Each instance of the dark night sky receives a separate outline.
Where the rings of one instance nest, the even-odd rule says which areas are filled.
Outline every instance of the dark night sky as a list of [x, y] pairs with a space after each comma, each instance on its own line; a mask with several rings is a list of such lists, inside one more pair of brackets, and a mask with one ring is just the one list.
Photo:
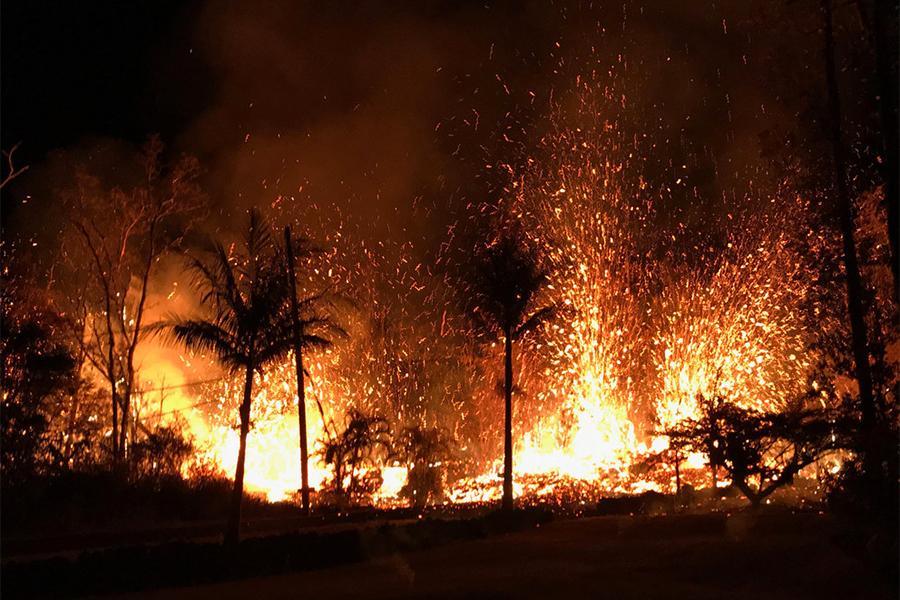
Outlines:
[[[310, 9], [299, 2], [250, 3], [231, 11], [226, 3], [168, 0], [129, 2], [98, 0], [83, 3], [32, 0], [4, 3], [2, 14], [2, 148], [21, 142], [20, 157], [30, 163], [41, 160], [49, 150], [68, 147], [86, 136], [112, 137], [139, 143], [151, 131], [172, 142], [214, 103], [216, 90], [223, 82], [219, 48], [205, 53], [197, 48], [223, 32], [242, 11], [261, 15], [261, 23], [274, 15], [293, 12], [297, 23], [275, 23], [274, 36], [296, 31], [298, 46], [304, 46], [301, 36], [306, 14], [315, 15], [309, 20], [323, 25], [323, 36], [336, 33], [335, 21], [343, 21], [348, 31], [357, 26], [377, 35], [394, 18], [420, 17], [425, 21], [438, 21], [449, 14], [463, 12], [470, 2], [431, 2], [411, 7], [384, 10], [381, 3], [354, 3], [354, 8]], [[341, 66], [341, 57], [319, 55], [320, 78], [324, 75], [338, 82], [347, 75], [330, 67]], [[328, 42], [353, 46], [351, 41], [339, 35]], [[247, 46], [239, 51], [253, 61], [255, 51]], [[292, 98], [287, 101], [303, 107], [309, 98]], [[359, 98], [344, 97], [344, 108], [355, 104]], [[268, 120], [277, 128], [284, 111]], [[265, 65], [257, 75], [266, 79]], [[359, 90], [344, 89], [348, 97]]]
[[[22, 141], [22, 158], [33, 162], [51, 149], [71, 145], [88, 132], [139, 141], [150, 130], [174, 136], [201, 105], [210, 77], [200, 60], [192, 60], [188, 52], [190, 39], [179, 36], [195, 10], [186, 3], [168, 0], [140, 2], [120, 2], [108, 0], [85, 2], [60, 2], [37, 0], [25, 2], [5, 2], [2, 13], [2, 144], [5, 148]], [[159, 100], [166, 90], [154, 84], [150, 74], [163, 55], [178, 55], [182, 83], [192, 82], [190, 86], [182, 86], [178, 94], [185, 107], [177, 111]]]

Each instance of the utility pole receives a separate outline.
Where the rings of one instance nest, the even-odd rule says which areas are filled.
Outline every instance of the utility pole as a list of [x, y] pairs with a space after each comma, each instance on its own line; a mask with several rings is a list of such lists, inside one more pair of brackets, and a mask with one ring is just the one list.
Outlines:
[[302, 336], [297, 295], [295, 264], [292, 239], [290, 226], [286, 226], [284, 232], [287, 266], [289, 276], [291, 300], [293, 344], [295, 359], [298, 402], [298, 412], [301, 464], [301, 496], [302, 508], [305, 515], [309, 514], [308, 447], [305, 402], [305, 382], [302, 355]]

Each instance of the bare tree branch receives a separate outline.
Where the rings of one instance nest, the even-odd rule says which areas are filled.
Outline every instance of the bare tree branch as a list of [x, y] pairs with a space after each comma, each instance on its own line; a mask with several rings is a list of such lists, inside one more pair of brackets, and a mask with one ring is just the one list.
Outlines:
[[7, 169], [7, 173], [0, 181], [0, 189], [2, 189], [16, 178], [20, 176], [29, 169], [29, 164], [16, 169], [14, 162], [14, 154], [21, 144], [21, 142], [17, 142], [10, 150], [1, 151], [6, 160]]

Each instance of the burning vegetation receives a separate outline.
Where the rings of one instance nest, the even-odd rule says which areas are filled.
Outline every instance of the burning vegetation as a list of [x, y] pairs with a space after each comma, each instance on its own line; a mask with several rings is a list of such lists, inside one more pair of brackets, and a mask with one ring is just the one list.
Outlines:
[[[754, 506], [802, 478], [804, 501], [820, 501], [825, 485], [872, 453], [858, 433], [895, 429], [898, 341], [894, 247], [888, 236], [889, 189], [871, 164], [884, 158], [860, 144], [852, 147], [863, 167], [836, 175], [853, 209], [850, 231], [842, 230], [831, 208], [837, 188], [820, 177], [844, 166], [789, 163], [775, 176], [709, 202], [692, 179], [699, 168], [670, 156], [632, 101], [627, 58], [561, 57], [557, 42], [550, 53], [555, 73], [549, 94], [510, 90], [500, 73], [495, 78], [511, 104], [526, 103], [530, 118], [508, 110], [477, 176], [489, 182], [486, 193], [457, 202], [437, 235], [414, 236], [390, 215], [370, 221], [335, 202], [311, 201], [266, 183], [253, 209], [231, 211], [232, 224], [212, 230], [214, 203], [204, 191], [201, 164], [166, 150], [156, 136], [109, 180], [84, 165], [70, 168], [54, 195], [62, 216], [50, 256], [36, 257], [37, 236], [4, 240], [2, 453], [5, 486], [68, 472], [109, 471], [129, 481], [232, 481], [227, 539], [237, 539], [244, 492], [314, 510], [497, 502], [581, 506], [609, 496], [735, 486]], [[865, 314], [851, 326], [844, 287], [849, 269], [856, 269], [858, 303]], [[869, 391], [861, 392], [852, 344], [862, 326]], [[444, 128], [478, 131], [480, 113], [474, 108]], [[410, 222], [438, 210], [416, 198]], [[859, 264], [846, 263], [848, 234]]]

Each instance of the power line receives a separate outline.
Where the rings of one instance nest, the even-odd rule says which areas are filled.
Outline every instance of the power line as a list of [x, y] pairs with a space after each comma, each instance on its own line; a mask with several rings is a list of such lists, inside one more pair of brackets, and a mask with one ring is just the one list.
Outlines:
[[[137, 391], [136, 394], [141, 395], [147, 393], [180, 389], [218, 382], [224, 381], [228, 378], [223, 377], [187, 382], [181, 384]], [[203, 401], [162, 412], [158, 412], [150, 418], [160, 419], [164, 416], [189, 410], [203, 406], [218, 403], [221, 399], [212, 399]], [[313, 378], [309, 378], [311, 396], [315, 399], [320, 411], [322, 411], [321, 405], [318, 399], [318, 393]], [[327, 423], [323, 422], [326, 433], [330, 435]]]
[[183, 383], [181, 384], [161, 387], [143, 390], [136, 390], [134, 393], [138, 395], [142, 395], [147, 393], [180, 389], [202, 385], [216, 382], [223, 381], [227, 378], [222, 377], [218, 378], [213, 378]]
[[188, 410], [202, 406], [211, 404], [219, 402], [219, 399], [214, 399], [196, 403], [178, 408], [172, 409], [166, 412], [158, 413], [153, 416], [159, 417]]

